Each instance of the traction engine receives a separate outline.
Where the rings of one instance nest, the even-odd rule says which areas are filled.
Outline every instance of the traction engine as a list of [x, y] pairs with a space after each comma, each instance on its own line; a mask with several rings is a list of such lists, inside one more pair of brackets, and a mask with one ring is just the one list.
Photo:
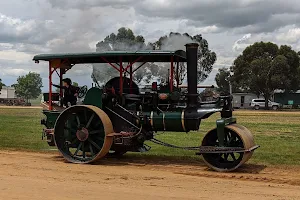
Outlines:
[[[181, 88], [176, 88], [171, 92], [165, 89], [166, 87], [153, 83], [151, 90], [141, 93], [136, 83], [125, 77], [116, 77], [107, 82], [103, 88], [93, 87], [86, 92], [82, 105], [73, 106], [61, 111], [43, 111], [47, 118], [41, 122], [46, 126], [45, 133], [51, 146], [55, 145], [66, 160], [75, 163], [91, 163], [109, 154], [121, 155], [127, 152], [145, 152], [151, 149], [145, 142], [149, 140], [155, 143], [169, 147], [193, 150], [196, 154], [201, 155], [208, 166], [217, 171], [230, 171], [234, 170], [250, 159], [255, 149], [260, 146], [255, 145], [251, 132], [243, 126], [236, 123], [236, 119], [232, 115], [232, 96], [220, 96], [215, 101], [207, 102], [200, 102], [197, 90], [197, 62], [198, 44], [191, 43], [186, 45], [187, 77], [187, 93], [183, 93]], [[180, 132], [198, 131], [201, 121], [217, 112], [221, 112], [221, 119], [216, 121], [216, 127], [208, 132], [199, 146], [195, 147], [180, 147], [160, 141], [154, 137], [157, 131]], [[120, 80], [122, 84], [123, 93], [120, 93]]]

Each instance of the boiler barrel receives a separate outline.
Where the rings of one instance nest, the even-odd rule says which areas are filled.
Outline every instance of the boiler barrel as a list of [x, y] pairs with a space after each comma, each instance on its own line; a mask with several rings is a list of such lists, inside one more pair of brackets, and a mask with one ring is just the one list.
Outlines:
[[200, 119], [196, 116], [191, 116], [190, 113], [185, 112], [187, 111], [173, 112], [167, 112], [161, 113], [153, 112], [154, 111], [150, 112], [150, 124], [153, 130], [156, 131], [165, 131], [184, 132], [188, 132], [191, 130], [198, 130], [200, 123]]

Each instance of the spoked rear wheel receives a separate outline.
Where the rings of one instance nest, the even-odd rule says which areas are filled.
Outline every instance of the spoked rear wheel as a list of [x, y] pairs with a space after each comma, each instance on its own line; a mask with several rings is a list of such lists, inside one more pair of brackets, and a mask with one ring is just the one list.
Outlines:
[[[236, 169], [249, 160], [254, 152], [244, 152], [242, 153], [209, 153], [203, 154], [203, 158], [205, 163], [211, 168], [217, 171], [225, 172], [228, 171], [232, 171]], [[224, 140], [225, 147], [240, 147], [245, 149], [249, 149], [254, 146], [255, 146], [253, 137], [249, 130], [243, 126], [236, 124], [225, 127], [225, 142]], [[206, 134], [202, 142], [202, 146], [219, 146], [219, 143], [217, 135], [217, 129], [214, 129]]]
[[58, 149], [65, 159], [70, 162], [77, 163], [90, 163], [95, 161], [103, 157], [108, 153], [113, 141], [113, 135], [112, 137], [113, 129], [112, 124], [108, 116], [102, 110], [97, 107], [88, 105], [81, 105], [79, 106], [74, 106], [67, 109], [61, 113], [56, 122], [54, 132], [54, 137], [56, 145]]

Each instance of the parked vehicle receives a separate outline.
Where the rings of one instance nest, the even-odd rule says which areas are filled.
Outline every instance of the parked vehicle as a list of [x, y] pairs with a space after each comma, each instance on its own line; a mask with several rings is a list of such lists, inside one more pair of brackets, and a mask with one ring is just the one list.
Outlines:
[[[251, 104], [250, 102], [250, 107], [256, 110], [259, 110], [261, 108], [265, 108], [265, 99], [252, 99]], [[278, 110], [280, 108], [280, 104], [275, 102], [273, 102], [269, 100], [268, 99], [268, 104], [269, 108], [272, 108], [272, 110]]]

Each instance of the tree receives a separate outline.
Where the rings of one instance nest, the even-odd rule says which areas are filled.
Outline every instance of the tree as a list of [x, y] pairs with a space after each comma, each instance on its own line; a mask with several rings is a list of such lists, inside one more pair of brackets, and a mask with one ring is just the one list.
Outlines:
[[215, 77], [215, 80], [218, 87], [217, 89], [220, 93], [229, 94], [230, 92], [230, 70], [227, 68], [222, 68], [218, 69], [218, 72]]
[[[153, 49], [152, 45], [146, 45], [144, 37], [140, 35], [135, 36], [132, 30], [123, 27], [119, 29], [117, 34], [113, 33], [107, 36], [104, 40], [97, 43], [96, 46], [96, 52], [113, 51], [135, 51], [140, 50]], [[92, 77], [93, 81], [97, 81], [102, 83], [106, 83], [110, 79], [114, 77], [119, 76], [119, 72], [107, 64], [93, 64], [93, 70]], [[141, 72], [135, 73], [134, 77], [135, 81], [139, 82], [145, 77], [151, 78], [151, 69], [157, 66], [153, 64], [149, 64], [143, 67], [147, 69], [140, 76]], [[122, 65], [126, 65], [129, 63], [125, 63]], [[142, 70], [137, 70], [140, 71]]]
[[215, 88], [207, 88], [203, 90], [200, 94], [201, 101], [211, 101], [215, 100], [218, 96], [217, 92]]
[[80, 85], [76, 82], [73, 82], [72, 85], [78, 87]]
[[0, 80], [0, 91], [4, 85], [5, 86], [6, 86], [2, 81], [1, 77]]
[[215, 79], [217, 86], [218, 86], [217, 91], [223, 95], [228, 95], [230, 92], [230, 83], [231, 85], [232, 93], [241, 92], [248, 92], [245, 90], [243, 90], [240, 88], [238, 86], [233, 80], [232, 82], [232, 78], [231, 74], [230, 69], [224, 67], [219, 69], [218, 68], [218, 73], [216, 74]]
[[19, 97], [25, 98], [28, 104], [29, 100], [29, 99], [33, 99], [38, 98], [38, 97], [41, 93], [42, 81], [41, 75], [33, 72], [29, 72], [27, 75], [18, 77], [17, 82], [14, 86], [16, 91], [16, 95]]
[[[97, 43], [96, 47], [96, 51], [117, 51], [126, 50], [130, 51], [145, 50], [174, 50], [185, 49], [184, 44], [192, 42], [197, 42], [200, 46], [199, 50], [198, 65], [198, 82], [204, 81], [208, 76], [212, 70], [212, 67], [216, 60], [216, 54], [209, 49], [207, 41], [199, 34], [191, 37], [188, 33], [183, 34], [170, 32], [169, 36], [163, 36], [158, 39], [155, 43], [151, 43], [145, 44], [145, 40], [143, 36], [139, 35], [135, 36], [132, 30], [123, 27], [119, 29], [117, 34], [113, 33], [109, 35], [102, 41]], [[137, 70], [134, 75], [134, 79], [137, 83], [142, 81], [149, 82], [154, 78], [161, 80], [166, 78], [168, 70], [170, 67], [170, 65], [158, 65], [154, 63], [148, 63], [142, 67], [145, 70]], [[119, 76], [119, 72], [114, 69], [106, 64], [98, 64], [93, 66], [93, 72], [92, 77], [94, 81], [99, 81], [103, 83], [107, 82], [111, 77]], [[179, 65], [174, 68], [178, 72], [179, 76], [178, 78], [174, 77], [174, 81], [179, 80], [179, 85], [182, 83], [186, 76], [186, 65], [183, 63], [179, 63]]]
[[[216, 53], [211, 51], [209, 48], [207, 40], [204, 39], [201, 34], [198, 34], [194, 36], [190, 36], [187, 32], [183, 34], [175, 32], [171, 32], [168, 37], [167, 35], [160, 37], [158, 41], [154, 44], [155, 49], [166, 50], [176, 50], [183, 49], [184, 51], [184, 45], [188, 43], [197, 43], [199, 44], [198, 55], [198, 83], [203, 82], [208, 76], [211, 72], [214, 64], [217, 58]], [[179, 85], [183, 83], [181, 82], [185, 79], [186, 75], [186, 64], [184, 63], [180, 63], [177, 69], [179, 76]]]
[[231, 69], [233, 72], [232, 81], [243, 89], [254, 93], [259, 96], [259, 95], [263, 95], [265, 99], [265, 106], [268, 110], [268, 101], [275, 90], [278, 89], [284, 90], [285, 92], [294, 91], [299, 88], [299, 57], [295, 51], [291, 49], [291, 47], [285, 45], [281, 45], [279, 49], [277, 45], [270, 42], [267, 43], [261, 42], [248, 46], [241, 55], [236, 58], [233, 65]]

